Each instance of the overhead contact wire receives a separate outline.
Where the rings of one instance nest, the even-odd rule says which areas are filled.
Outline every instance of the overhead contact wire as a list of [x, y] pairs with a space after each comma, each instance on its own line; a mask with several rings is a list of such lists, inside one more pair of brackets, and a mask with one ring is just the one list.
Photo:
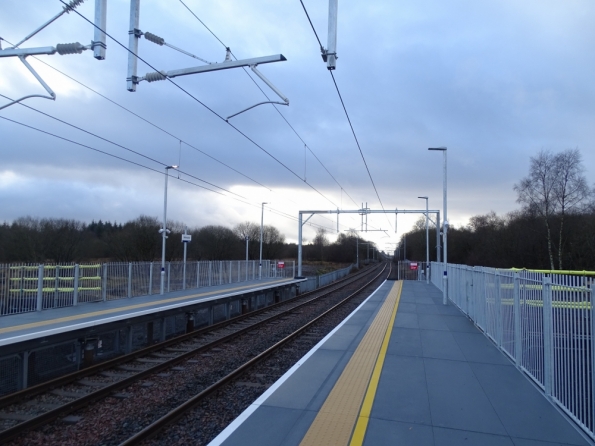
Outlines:
[[[281, 117], [284, 120], [294, 133], [306, 147], [324, 169], [335, 182], [346, 194], [357, 207], [357, 204], [333, 175], [312, 150], [287, 119], [275, 104], [272, 104], [274, 108]], [[179, 0], [182, 5], [217, 39], [225, 49], [229, 48], [184, 2], [183, 0]], [[270, 97], [266, 93], [256, 81], [244, 67], [242, 68], [246, 74], [266, 98], [270, 101]], [[230, 50], [232, 57], [237, 60], [237, 58], [234, 53]], [[307, 182], [305, 178], [302, 181]], [[310, 22], [311, 26], [312, 22]]]
[[[354, 138], [365, 166], [367, 172], [372, 184], [383, 211], [385, 211], [385, 209], [372, 176], [366, 161], [358, 139], [353, 126], [349, 115], [335, 78], [333, 74], [332, 70], [328, 70], [331, 76], [344, 111], [351, 129]], [[311, 20], [308, 12], [302, 0], [300, 0], [303, 9], [309, 22], [313, 32], [319, 44], [321, 51], [324, 51], [322, 44], [314, 26]], [[392, 229], [392, 224], [387, 215], [387, 220]]]
[[[232, 128], [250, 142], [273, 159], [296, 177], [302, 181], [302, 178], [287, 166], [240, 130], [211, 108], [182, 87], [171, 79], [166, 77], [167, 82], [168, 81], [197, 102], [210, 112], [221, 120], [225, 122]], [[100, 28], [76, 10], [74, 12], [94, 27], [98, 29], [121, 47], [132, 54], [149, 67], [155, 71], [159, 71], [145, 60], [133, 52], [104, 30]], [[306, 183], [313, 190], [336, 207], [335, 203], [315, 188], [312, 184]], [[59, 0], [61, 3], [66, 4], [63, 0]]]

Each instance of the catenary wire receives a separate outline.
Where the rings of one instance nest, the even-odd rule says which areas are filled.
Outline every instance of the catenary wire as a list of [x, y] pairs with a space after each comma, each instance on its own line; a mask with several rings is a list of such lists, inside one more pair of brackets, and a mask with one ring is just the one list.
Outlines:
[[[164, 175], [165, 173], [160, 170], [142, 164], [110, 153], [56, 134], [44, 130], [0, 115], [1, 119], [47, 135], [96, 152], [145, 169], [159, 174]], [[172, 176], [171, 177], [180, 181], [206, 190], [256, 208], [260, 208], [260, 204], [252, 203], [243, 199], [227, 195], [183, 178], [177, 178]], [[269, 206], [268, 210], [273, 213], [295, 221], [299, 221], [296, 217], [281, 211], [279, 211]], [[329, 229], [331, 228], [310, 222], [308, 222], [308, 226]]]
[[[315, 158], [335, 182], [356, 206], [358, 206], [356, 202], [322, 162], [315, 153], [308, 145], [275, 104], [271, 104], [277, 112], [307, 149]], [[229, 48], [194, 12], [185, 4], [183, 0], [179, 0], [182, 5], [216, 38], [221, 44], [221, 45], [227, 49]], [[242, 67], [243, 70], [265, 97], [269, 100], [271, 99], [256, 81], [244, 67]], [[237, 58], [234, 53], [230, 49], [230, 53], [237, 61]], [[304, 183], [306, 180], [304, 176]]]
[[[116, 146], [148, 160], [166, 167], [168, 164], [150, 157], [139, 152], [124, 146], [73, 124], [67, 122], [42, 111], [22, 103], [18, 103], [20, 105], [56, 121], [99, 139], [103, 141]], [[209, 182], [193, 175], [178, 168], [178, 172], [216, 188], [245, 199], [245, 197]], [[0, 95], [8, 100], [12, 100], [12, 99], [0, 93]]]
[[[332, 70], [328, 70], [331, 76], [342, 106], [350, 127], [357, 146], [365, 166], [367, 172], [373, 186], [375, 193], [384, 212], [385, 209], [372, 176], [368, 166], [360, 144], [356, 134], [348, 112]], [[324, 49], [314, 26], [311, 20], [308, 12], [302, 0], [299, 0], [301, 4], [315, 36], [323, 53]], [[387, 215], [387, 220], [392, 230], [392, 225]]]
[[[171, 83], [220, 119], [224, 121], [237, 132], [250, 142], [268, 155], [297, 178], [302, 180], [300, 176], [251, 138], [212, 109], [178, 84], [169, 78], [165, 78]], [[124, 45], [108, 33], [96, 25], [79, 12], [75, 10], [74, 12], [91, 25], [101, 31], [118, 45], [135, 56], [153, 70], [158, 71], [155, 67], [139, 56], [134, 53]], [[310, 183], [305, 182], [308, 186], [322, 197], [331, 203], [335, 208], [339, 208], [331, 199], [327, 197]], [[59, 0], [60, 2], [64, 4], [64, 0]]]
[[[91, 91], [110, 102], [172, 137], [178, 138], [169, 132], [118, 103], [58, 69], [38, 58], [33, 56], [39, 62], [43, 64]], [[135, 151], [127, 148], [107, 139], [50, 115], [27, 105], [20, 103], [25, 107], [70, 126], [110, 143], [157, 163], [163, 165], [167, 164], [153, 159]], [[266, 186], [240, 172], [199, 149], [184, 141], [180, 141], [201, 153], [258, 184], [270, 191], [276, 192]], [[201, 179], [183, 171], [179, 172], [232, 194], [239, 196], [237, 197], [246, 198]], [[272, 212], [278, 215], [297, 221], [297, 218], [288, 214], [269, 208]], [[329, 229], [328, 227], [309, 222], [307, 226]], [[237, 200], [256, 208], [258, 205], [240, 200]], [[194, 183], [178, 178], [182, 181], [192, 184]], [[8, 96], [0, 95], [7, 99], [11, 100]], [[331, 221], [329, 218], [323, 217], [325, 219]], [[5, 41], [10, 44], [10, 42], [2, 38]]]
[[[205, 152], [154, 123], [124, 106], [106, 96], [53, 66], [35, 56], [31, 56], [37, 61], [43, 64], [85, 88], [101, 97], [116, 106], [129, 113], [148, 124], [186, 145], [196, 151], [200, 153], [249, 180], [258, 185], [272, 192], [274, 191], [267, 186], [259, 182], [253, 178], [245, 174]], [[5, 39], [1, 39], [11, 45], [13, 45]]]
[[[302, 182], [303, 180], [299, 175], [259, 144], [231, 123], [229, 123], [226, 119], [174, 81], [170, 78], [166, 78], [166, 80], [197, 102], [210, 112], [221, 120], [225, 122], [238, 133], [274, 160]], [[135, 56], [139, 60], [155, 71], [159, 71], [144, 59], [136, 54], [104, 30], [99, 27], [79, 12], [75, 10], [73, 12], [94, 27], [98, 29], [118, 45]], [[308, 186], [326, 200], [330, 202], [335, 207], [337, 207], [335, 203], [312, 185], [306, 182]], [[66, 4], [65, 0], [59, 0], [61, 3]]]
[[[113, 104], [119, 107], [170, 136], [179, 140], [190, 147], [248, 179], [274, 193], [275, 191], [228, 165], [222, 162], [205, 152], [195, 147], [187, 142], [177, 138], [176, 136], [134, 112], [72, 77], [40, 59], [34, 56], [33, 57], [38, 61], [98, 95]], [[70, 126], [129, 151], [162, 165], [167, 165], [167, 164], [153, 159], [133, 150], [120, 145], [100, 136], [57, 118], [27, 105], [20, 103], [22, 105], [30, 109]], [[180, 170], [179, 172], [232, 194], [246, 198], [194, 176], [186, 172]], [[279, 215], [295, 219], [297, 222], [297, 218], [289, 216], [289, 214], [279, 213]], [[6, 39], [1, 39], [10, 44]], [[11, 99], [6, 96], [0, 95], [8, 99]], [[325, 219], [331, 221], [329, 218], [323, 217]], [[246, 203], [251, 205], [251, 203]]]
[[[35, 58], [39, 61], [50, 67], [76, 82], [82, 85], [90, 90], [103, 97], [107, 100], [122, 108], [157, 128], [163, 131], [173, 137], [175, 137], [170, 133], [163, 129], [159, 127], [142, 117], [120, 105], [110, 99], [88, 87], [83, 84], [75, 79], [69, 76], [37, 58]], [[235, 126], [231, 125], [235, 130], [263, 151], [297, 177], [301, 179], [297, 174], [290, 169], [283, 163], [279, 160], [257, 143], [237, 128]], [[207, 106], [187, 91], [174, 82], [169, 79], [168, 80], [181, 90], [196, 101], [200, 103], [201, 105], [221, 119], [224, 119], [208, 106]], [[101, 137], [93, 134], [63, 121], [59, 120], [61, 122], [67, 125], [70, 125], [80, 130], [123, 148], [146, 158], [151, 159], [146, 156]], [[259, 184], [258, 182], [250, 178], [245, 175], [222, 162], [192, 146], [193, 145], [183, 142], [189, 146], [231, 169]], [[329, 174], [337, 183], [341, 187], [342, 191], [346, 193], [347, 196], [350, 196], [347, 192], [336, 180], [312, 150], [306, 145], [308, 149], [316, 158]], [[100, 150], [96, 149], [71, 141], [72, 142], [102, 153], [104, 153], [110, 156], [141, 166], [141, 165], [117, 156], [109, 154]], [[307, 183], [312, 189], [336, 206], [331, 200], [315, 188], [311, 184]], [[299, 138], [303, 141], [300, 136], [291, 125], [279, 111], [277, 110]], [[125, 49], [128, 50], [127, 48], [118, 41], [106, 33], [112, 40]], [[280, 215], [296, 220], [296, 218], [290, 215], [278, 212], [274, 212]], [[93, 25], [88, 19], [81, 14], [76, 11], [75, 12], [82, 18]], [[137, 57], [151, 68], [156, 69], [141, 58], [137, 56]], [[312, 223], [308, 223], [309, 226], [316, 226], [323, 227]], [[193, 177], [208, 184], [212, 184], [200, 179], [201, 178]], [[58, 119], [42, 112], [40, 112], [51, 118]], [[204, 189], [211, 190], [199, 185], [195, 185]], [[53, 135], [59, 138], [67, 140], [67, 139], [60, 137], [56, 135]], [[52, 135], [53, 134], [39, 130], [45, 133]], [[263, 185], [262, 186], [270, 190], [271, 189]], [[193, 176], [189, 174], [185, 174], [191, 177]], [[226, 192], [229, 192], [233, 194], [234, 193], [226, 190]], [[215, 187], [219, 188], [219, 186], [213, 185]], [[155, 162], [160, 162], [150, 159]], [[65, 3], [61, 0], [59, 0], [63, 3]], [[330, 229], [325, 227], [324, 227], [325, 229]], [[26, 124], [21, 124], [26, 126]], [[189, 181], [181, 180], [187, 182]], [[195, 183], [189, 182], [191, 184]], [[39, 111], [34, 109], [32, 110]], [[222, 190], [226, 189], [221, 188]], [[146, 166], [142, 166], [146, 168]], [[261, 87], [257, 85], [260, 88]]]

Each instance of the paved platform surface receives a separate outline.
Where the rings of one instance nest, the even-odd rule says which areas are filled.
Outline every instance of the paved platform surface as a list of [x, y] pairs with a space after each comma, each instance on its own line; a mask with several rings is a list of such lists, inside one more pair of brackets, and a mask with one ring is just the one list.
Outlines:
[[[367, 425], [360, 440], [350, 436], [352, 444], [377, 445], [448, 445], [523, 446], [592, 445], [566, 417], [559, 412], [527, 378], [451, 303], [447, 306], [442, 305], [442, 293], [430, 283], [408, 281], [403, 283], [395, 318], [392, 322], [388, 345], [370, 412], [365, 418]], [[299, 445], [304, 439], [368, 330], [395, 283], [386, 281], [335, 333], [316, 347], [227, 428], [211, 445]], [[318, 444], [350, 444], [326, 439]]]
[[145, 315], [161, 311], [170, 310], [202, 302], [210, 301], [276, 287], [280, 285], [301, 282], [292, 278], [271, 278], [172, 292], [161, 295], [140, 296], [132, 298], [79, 304], [75, 307], [67, 307], [19, 314], [0, 317], [0, 346], [13, 344], [24, 341], [94, 326]]

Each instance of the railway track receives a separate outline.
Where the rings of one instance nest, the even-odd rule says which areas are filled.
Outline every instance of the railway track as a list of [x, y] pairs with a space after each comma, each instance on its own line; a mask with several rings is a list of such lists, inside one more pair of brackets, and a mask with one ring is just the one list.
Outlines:
[[[17, 444], [63, 444], [64, 441], [48, 435], [48, 431], [61, 430], [55, 424], [93, 419], [104, 427], [112, 423], [99, 416], [102, 410], [93, 411], [97, 405], [125, 408], [140, 395], [161, 394], [169, 403], [151, 401], [131, 411], [151, 412], [143, 418], [159, 419], [181, 400], [188, 401], [188, 395], [199, 395], [238, 369], [249, 363], [294, 331], [341, 301], [344, 294], [377, 271], [368, 269], [345, 280], [280, 303], [152, 346], [31, 388], [0, 398], [0, 444], [12, 440]], [[146, 421], [124, 422], [119, 430], [137, 432], [147, 425]], [[78, 410], [86, 413], [80, 418], [76, 416], [64, 419], [65, 416]], [[118, 440], [100, 444], [118, 444], [121, 438], [132, 434], [116, 435]], [[117, 425], [123, 416], [114, 414], [111, 418]], [[72, 438], [74, 444], [94, 444]], [[75, 431], [80, 432], [78, 424]]]

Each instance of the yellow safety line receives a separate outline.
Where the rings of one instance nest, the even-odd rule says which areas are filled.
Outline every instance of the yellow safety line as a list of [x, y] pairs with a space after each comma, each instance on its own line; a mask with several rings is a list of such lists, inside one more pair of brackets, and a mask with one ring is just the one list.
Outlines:
[[[114, 313], [132, 309], [142, 308], [156, 305], [164, 303], [170, 303], [194, 298], [198, 297], [202, 297], [224, 293], [227, 294], [230, 292], [253, 287], [256, 285], [252, 284], [224, 290], [220, 290], [201, 293], [174, 298], [166, 299], [150, 302], [111, 309], [104, 310], [59, 318], [25, 324], [11, 327], [1, 328], [0, 333], [4, 333], [16, 331], [29, 328], [32, 328], [64, 322], [74, 321], [74, 320]], [[289, 280], [288, 278], [266, 283], [266, 285], [275, 284]]]
[[371, 378], [375, 369], [379, 353], [383, 344], [389, 324], [394, 320], [393, 315], [400, 296], [401, 282], [395, 282], [388, 295], [367, 331], [325, 401], [301, 442], [301, 446], [333, 445], [340, 446], [347, 446], [352, 436], [366, 393]]
[[350, 444], [350, 446], [358, 446], [363, 444], [364, 439], [378, 385], [389, 343], [401, 296], [402, 286], [399, 289], [397, 298], [388, 328], [386, 332], [378, 358], [366, 394]]

